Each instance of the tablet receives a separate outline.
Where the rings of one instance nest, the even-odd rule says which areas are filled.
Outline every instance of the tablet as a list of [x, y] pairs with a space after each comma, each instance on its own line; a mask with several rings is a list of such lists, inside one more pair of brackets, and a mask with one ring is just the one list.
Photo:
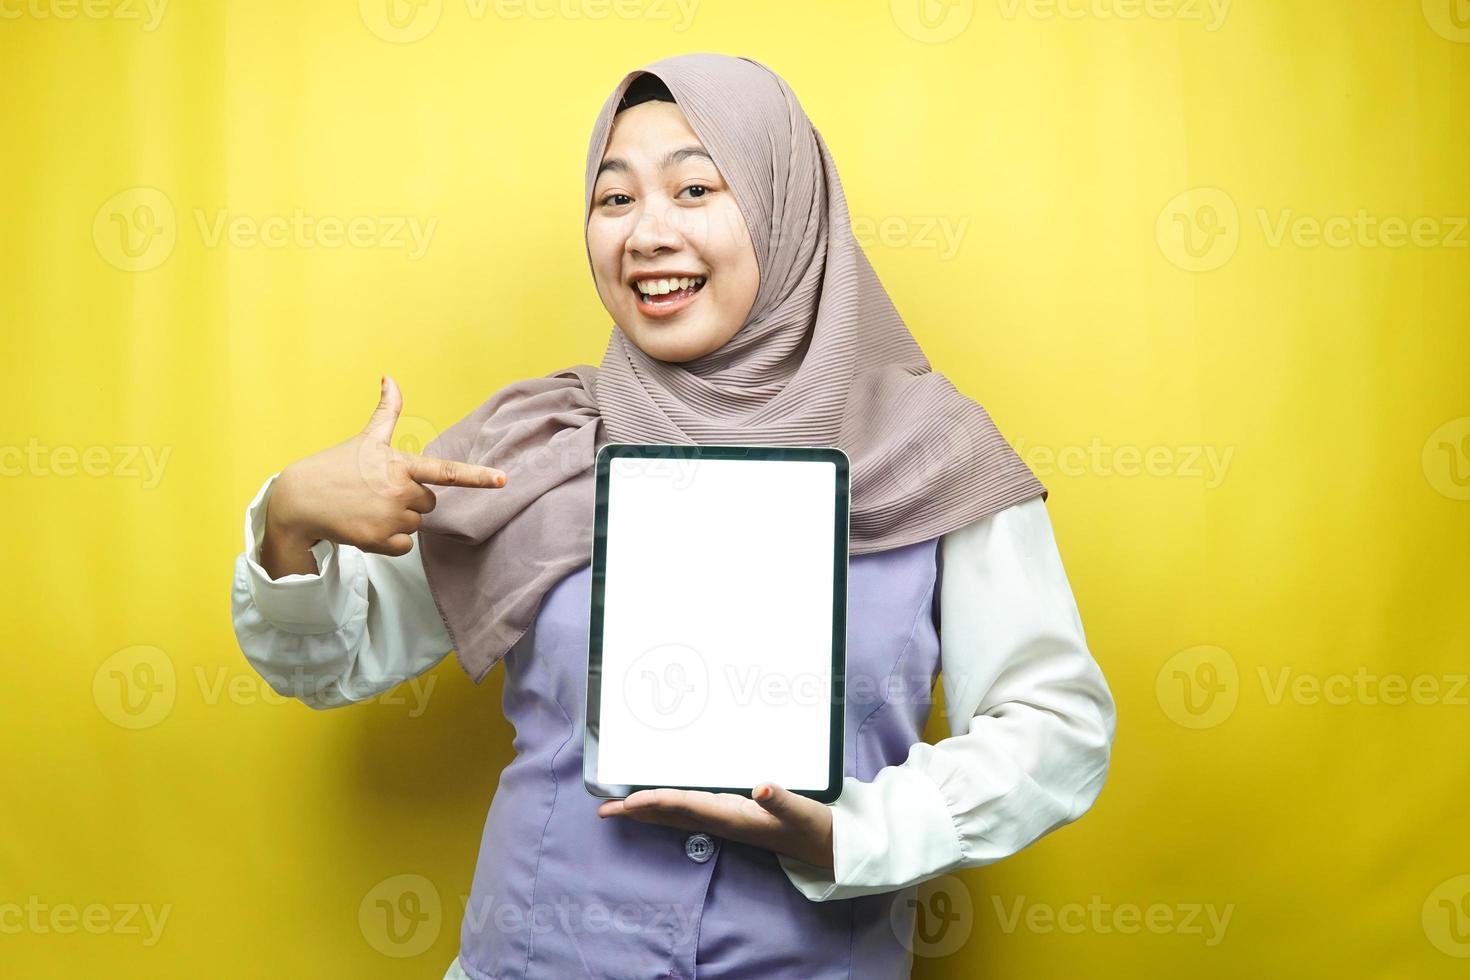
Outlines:
[[584, 738], [584, 787], [594, 797], [621, 798], [641, 789], [668, 787], [748, 795], [765, 780], [827, 804], [839, 798], [843, 773], [850, 461], [840, 448], [611, 443], [597, 452], [588, 667]]

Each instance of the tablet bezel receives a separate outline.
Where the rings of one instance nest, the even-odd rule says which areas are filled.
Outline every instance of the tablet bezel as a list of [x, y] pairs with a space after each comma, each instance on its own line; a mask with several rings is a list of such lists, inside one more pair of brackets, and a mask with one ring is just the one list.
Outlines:
[[[832, 642], [832, 667], [828, 785], [821, 789], [787, 789], [792, 793], [830, 804], [839, 798], [843, 779], [847, 643], [846, 638], [849, 542], [850, 538], [850, 468], [848, 454], [836, 447], [609, 443], [600, 448], [596, 457], [595, 499], [587, 669], [584, 708], [583, 765], [584, 789], [594, 797], [619, 800], [638, 790], [666, 787], [640, 784], [601, 784], [596, 778], [599, 744], [593, 733], [600, 731], [601, 671], [606, 573], [608, 506], [611, 460], [618, 458], [695, 460], [702, 459], [732, 459], [829, 462], [835, 464]], [[755, 786], [711, 786], [681, 785], [672, 788], [750, 796]]]

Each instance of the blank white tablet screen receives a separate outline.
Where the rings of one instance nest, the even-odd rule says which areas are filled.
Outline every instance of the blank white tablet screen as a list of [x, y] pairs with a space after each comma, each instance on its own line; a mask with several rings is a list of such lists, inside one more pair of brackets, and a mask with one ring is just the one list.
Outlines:
[[752, 787], [768, 779], [790, 789], [827, 788], [832, 697], [835, 464], [823, 461], [716, 459], [658, 459], [619, 457], [610, 460], [609, 471], [597, 780], [604, 784]]

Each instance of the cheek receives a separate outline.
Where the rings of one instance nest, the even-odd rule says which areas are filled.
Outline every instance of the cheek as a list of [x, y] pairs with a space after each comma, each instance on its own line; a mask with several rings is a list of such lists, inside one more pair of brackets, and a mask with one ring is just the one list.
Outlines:
[[711, 215], [711, 220], [707, 229], [707, 260], [722, 271], [726, 296], [732, 300], [753, 299], [756, 289], [757, 272], [753, 246], [741, 214], [733, 204]]
[[600, 266], [605, 265], [611, 250], [610, 243], [610, 237], [606, 228], [598, 224], [588, 225], [586, 239], [589, 253], [593, 259], [594, 265]]
[[621, 242], [614, 229], [594, 225], [589, 227], [586, 239], [597, 287], [611, 298], [616, 295], [616, 290], [621, 281]]
[[737, 209], [732, 207], [710, 208], [699, 235], [704, 250], [709, 261], [731, 267], [738, 265], [739, 258], [750, 246], [742, 218]]

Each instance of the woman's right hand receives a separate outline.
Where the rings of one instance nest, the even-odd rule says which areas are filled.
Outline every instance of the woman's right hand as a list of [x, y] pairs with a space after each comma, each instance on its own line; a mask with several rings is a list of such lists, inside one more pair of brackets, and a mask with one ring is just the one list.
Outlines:
[[318, 570], [310, 548], [316, 541], [325, 539], [375, 553], [401, 557], [412, 549], [411, 533], [418, 530], [423, 516], [433, 510], [437, 499], [428, 486], [454, 486], [493, 489], [505, 486], [505, 472], [479, 465], [401, 452], [389, 444], [402, 407], [402, 396], [393, 378], [384, 376], [380, 401], [363, 431], [341, 443], [288, 465], [278, 476], [268, 498], [260, 564], [275, 579], [287, 574], [315, 574]]

